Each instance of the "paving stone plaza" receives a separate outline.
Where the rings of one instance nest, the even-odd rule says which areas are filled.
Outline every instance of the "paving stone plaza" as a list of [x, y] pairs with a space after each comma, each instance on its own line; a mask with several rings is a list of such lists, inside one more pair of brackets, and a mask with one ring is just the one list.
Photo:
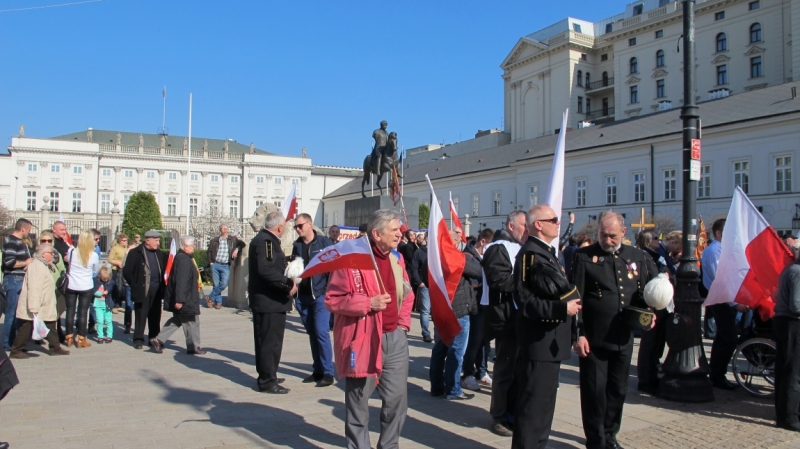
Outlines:
[[[344, 447], [344, 399], [342, 383], [324, 389], [300, 382], [310, 373], [310, 349], [297, 313], [289, 313], [280, 374], [286, 378], [285, 385], [293, 391], [287, 395], [269, 395], [256, 392], [251, 313], [224, 307], [220, 310], [201, 310], [201, 336], [207, 356], [187, 356], [181, 331], [175, 334], [177, 341], [168, 342], [163, 354], [133, 350], [129, 335], [122, 334], [121, 315], [115, 315], [115, 342], [79, 350], [72, 348], [70, 356], [50, 357], [41, 349], [30, 343], [30, 360], [13, 360], [21, 382], [0, 404], [0, 440], [9, 442], [12, 448], [224, 448], [276, 447], [287, 448]], [[661, 400], [635, 392], [636, 378], [631, 377], [619, 443], [628, 448], [800, 448], [800, 435], [772, 427], [775, 412], [771, 400], [754, 399], [743, 392], [723, 392], [715, 389], [716, 401], [709, 404], [681, 404]], [[452, 402], [429, 396], [428, 368], [431, 346], [421, 340], [416, 319], [410, 338], [409, 408], [401, 445], [405, 448], [509, 448], [511, 441], [488, 432], [489, 390], [483, 390], [472, 401]], [[555, 420], [549, 448], [583, 447], [576, 356], [563, 367]], [[380, 402], [376, 393], [372, 401], [371, 429], [373, 446], [377, 444]]]

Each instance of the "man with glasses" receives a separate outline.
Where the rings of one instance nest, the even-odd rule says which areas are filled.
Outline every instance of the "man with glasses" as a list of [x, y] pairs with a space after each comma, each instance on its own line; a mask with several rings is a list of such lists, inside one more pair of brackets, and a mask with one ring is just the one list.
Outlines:
[[[298, 287], [297, 296], [295, 304], [310, 340], [311, 351], [313, 362], [313, 373], [304, 379], [302, 383], [311, 383], [316, 382], [320, 387], [331, 386], [334, 382], [334, 369], [332, 348], [329, 334], [330, 324], [330, 313], [326, 308], [324, 302], [329, 275], [326, 273], [302, 279]], [[301, 213], [296, 217], [294, 227], [299, 236], [293, 244], [291, 259], [301, 257], [306, 267], [310, 260], [325, 248], [334, 244], [329, 238], [315, 233], [311, 216], [306, 213]]]
[[227, 225], [223, 224], [219, 226], [220, 236], [210, 239], [208, 247], [208, 258], [211, 271], [212, 282], [214, 287], [208, 298], [206, 299], [208, 308], [222, 309], [222, 299], [221, 292], [227, 288], [230, 276], [230, 264], [236, 260], [240, 250], [245, 247], [245, 243], [234, 236], [229, 234], [229, 229]]

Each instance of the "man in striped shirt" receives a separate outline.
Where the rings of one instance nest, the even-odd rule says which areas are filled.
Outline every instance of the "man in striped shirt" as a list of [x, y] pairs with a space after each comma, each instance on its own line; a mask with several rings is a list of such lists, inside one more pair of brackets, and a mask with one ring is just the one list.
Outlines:
[[11, 344], [14, 340], [16, 335], [16, 326], [15, 319], [18, 300], [21, 289], [26, 268], [32, 262], [29, 235], [33, 223], [24, 218], [20, 218], [15, 225], [14, 230], [3, 245], [3, 255], [2, 270], [4, 275], [3, 280], [3, 287], [7, 297], [7, 306], [5, 312], [3, 336], [3, 342], [5, 350], [10, 350]]

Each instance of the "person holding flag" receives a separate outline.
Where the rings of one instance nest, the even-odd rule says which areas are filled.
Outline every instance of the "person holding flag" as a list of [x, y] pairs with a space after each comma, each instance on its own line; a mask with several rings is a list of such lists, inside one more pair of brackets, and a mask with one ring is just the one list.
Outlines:
[[336, 315], [334, 323], [334, 354], [338, 376], [345, 379], [345, 432], [348, 448], [370, 449], [369, 424], [369, 398], [376, 387], [382, 400], [380, 437], [378, 447], [397, 447], [407, 413], [409, 355], [407, 336], [411, 323], [411, 311], [414, 299], [402, 255], [396, 250], [401, 238], [400, 223], [396, 212], [385, 209], [373, 212], [367, 223], [367, 240], [363, 238], [339, 243], [321, 253], [310, 262], [303, 276], [315, 273], [311, 264], [338, 265], [330, 277], [325, 298], [326, 308]]

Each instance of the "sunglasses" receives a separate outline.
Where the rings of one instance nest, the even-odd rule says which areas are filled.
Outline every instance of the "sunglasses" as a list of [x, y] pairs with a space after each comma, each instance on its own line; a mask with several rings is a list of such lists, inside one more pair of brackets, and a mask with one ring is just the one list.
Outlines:
[[51, 239], [42, 239], [41, 238], [40, 243], [51, 243], [54, 241]]
[[542, 222], [549, 222], [553, 224], [557, 224], [559, 221], [559, 217], [554, 217], [550, 219], [545, 219], [537, 220], [535, 221]]
[[302, 229], [305, 224], [308, 224], [304, 222], [304, 223], [295, 224], [294, 228], [298, 230]]

